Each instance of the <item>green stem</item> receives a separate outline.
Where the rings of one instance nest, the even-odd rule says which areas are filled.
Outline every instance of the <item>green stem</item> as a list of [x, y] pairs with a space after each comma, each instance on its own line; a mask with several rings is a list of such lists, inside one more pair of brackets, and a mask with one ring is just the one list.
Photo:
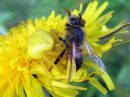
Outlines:
[[112, 32], [109, 33], [109, 34], [99, 37], [100, 41], [101, 40], [105, 38], [107, 38], [113, 35], [121, 30], [126, 27], [130, 26], [130, 23], [127, 23], [123, 25]]
[[124, 41], [120, 43], [114, 44], [112, 45], [113, 47], [118, 46], [123, 44], [130, 43], [130, 40], [126, 40], [128, 41]]

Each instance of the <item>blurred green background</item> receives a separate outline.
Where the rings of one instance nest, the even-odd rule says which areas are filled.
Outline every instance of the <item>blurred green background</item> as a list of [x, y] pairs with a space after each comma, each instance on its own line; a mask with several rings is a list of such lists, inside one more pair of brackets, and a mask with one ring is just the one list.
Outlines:
[[[0, 32], [1, 34], [5, 34], [8, 29], [13, 26], [14, 26], [21, 22], [19, 21], [25, 20], [29, 18], [33, 19], [38, 18], [43, 16], [47, 16], [46, 17], [50, 14], [52, 10], [55, 10], [57, 15], [59, 13], [64, 15], [63, 9], [61, 8], [66, 8], [71, 10], [77, 8], [78, 8], [81, 3], [86, 7], [90, 1], [94, 1], [92, 0], [0, 0]], [[88, 87], [88, 91], [81, 91], [79, 96], [77, 97], [130, 97], [130, 74], [129, 76], [130, 70], [130, 43], [127, 43], [113, 48], [111, 51], [109, 51], [103, 55], [103, 60], [106, 65], [107, 71], [110, 75], [112, 78], [115, 85], [115, 90], [111, 92], [110, 92], [106, 95], [105, 96], [102, 94], [97, 90], [91, 86], [84, 84], [83, 85]], [[113, 15], [113, 17], [108, 24], [109, 27], [111, 27], [119, 23], [124, 20], [126, 20], [130, 22], [130, 0], [108, 0], [109, 4], [108, 8], [104, 11], [107, 12], [113, 10], [115, 11]], [[121, 38], [126, 39], [126, 40], [129, 39], [130, 35], [129, 33], [121, 36]], [[101, 4], [107, 0], [99, 0]]]

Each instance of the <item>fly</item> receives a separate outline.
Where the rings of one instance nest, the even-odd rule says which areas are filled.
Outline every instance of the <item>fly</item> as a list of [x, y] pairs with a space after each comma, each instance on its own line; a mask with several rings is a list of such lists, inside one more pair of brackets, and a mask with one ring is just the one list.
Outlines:
[[95, 52], [92, 48], [90, 44], [86, 41], [84, 35], [85, 37], [85, 34], [82, 29], [85, 25], [85, 20], [83, 20], [80, 14], [78, 16], [71, 14], [71, 12], [70, 11], [66, 11], [68, 14], [68, 20], [66, 24], [66, 31], [67, 31], [65, 39], [61, 38], [63, 37], [58, 36], [60, 41], [62, 41], [65, 46], [64, 50], [63, 50], [54, 62], [54, 64], [57, 64], [63, 56], [68, 49], [68, 59], [69, 57], [71, 61], [71, 65], [73, 61], [75, 62], [76, 66], [76, 70], [79, 70], [81, 67], [83, 63], [83, 48], [84, 46], [87, 52], [88, 52], [88, 56], [93, 60], [93, 62], [102, 68], [105, 69], [105, 67], [102, 61]]

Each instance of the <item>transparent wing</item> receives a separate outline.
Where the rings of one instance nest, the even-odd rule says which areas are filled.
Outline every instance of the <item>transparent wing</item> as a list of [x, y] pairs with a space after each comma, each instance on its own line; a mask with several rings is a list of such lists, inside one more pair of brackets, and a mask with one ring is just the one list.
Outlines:
[[73, 46], [69, 49], [68, 56], [68, 82], [73, 81], [71, 80], [75, 79], [76, 71], [75, 58], [75, 43], [74, 42], [70, 45]]
[[102, 61], [98, 56], [89, 43], [85, 40], [84, 43], [86, 49], [88, 53], [88, 55], [90, 58], [91, 59], [92, 59], [95, 64], [99, 66], [104, 70], [105, 70], [105, 66], [103, 62]]

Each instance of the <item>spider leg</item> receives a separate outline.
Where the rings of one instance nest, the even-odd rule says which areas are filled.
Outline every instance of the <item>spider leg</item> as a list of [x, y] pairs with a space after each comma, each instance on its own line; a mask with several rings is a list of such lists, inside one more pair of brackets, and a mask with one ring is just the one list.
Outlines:
[[66, 40], [61, 37], [57, 35], [58, 36], [60, 41], [62, 41], [65, 46], [65, 48], [60, 54], [54, 62], [55, 66], [63, 56], [64, 55], [66, 51], [70, 46]]

